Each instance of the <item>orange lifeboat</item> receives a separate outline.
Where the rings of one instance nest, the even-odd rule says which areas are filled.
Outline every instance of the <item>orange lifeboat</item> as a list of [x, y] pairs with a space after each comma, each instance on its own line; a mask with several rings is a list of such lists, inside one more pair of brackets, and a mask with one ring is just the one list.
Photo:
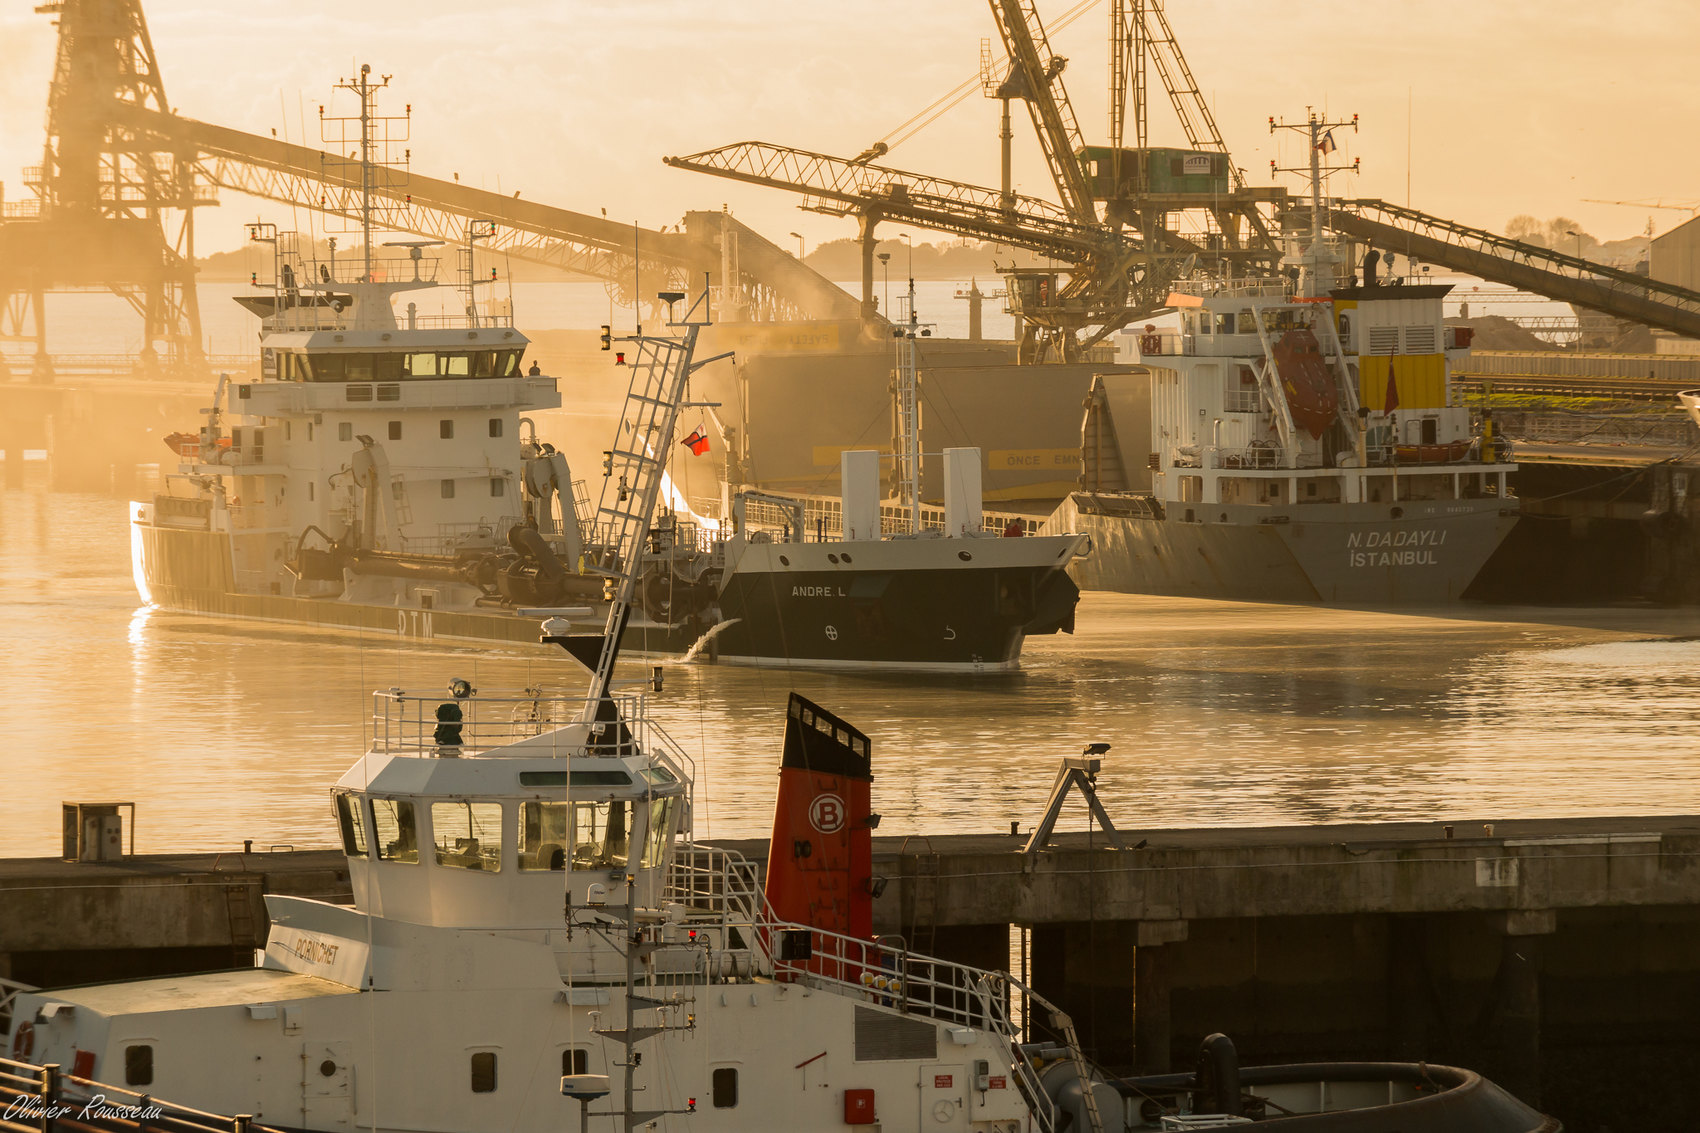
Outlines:
[[1396, 460], [1401, 464], [1426, 464], [1458, 462], [1466, 458], [1472, 443], [1471, 439], [1463, 439], [1447, 443], [1405, 445], [1395, 445]]
[[1294, 422], [1318, 439], [1335, 418], [1339, 403], [1339, 392], [1323, 358], [1318, 341], [1311, 329], [1302, 327], [1286, 331], [1274, 346], [1274, 358], [1278, 375]]

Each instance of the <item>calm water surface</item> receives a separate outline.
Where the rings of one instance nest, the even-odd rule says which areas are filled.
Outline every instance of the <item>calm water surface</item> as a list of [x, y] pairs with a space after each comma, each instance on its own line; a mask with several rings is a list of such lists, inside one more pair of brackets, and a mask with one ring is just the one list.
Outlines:
[[[1039, 817], [1059, 758], [1097, 740], [1113, 744], [1100, 785], [1112, 815], [1124, 827], [1284, 824], [1406, 819], [1485, 819], [1545, 815], [1694, 813], [1699, 807], [1700, 611], [1483, 609], [1429, 616], [1086, 594], [1076, 634], [1029, 641], [1022, 673], [975, 680], [748, 670], [699, 664], [672, 666], [656, 712], [698, 763], [699, 837], [766, 834], [787, 693], [795, 688], [845, 716], [872, 736], [881, 834], [986, 831]], [[393, 638], [201, 618], [141, 608], [132, 585], [123, 499], [46, 492], [34, 470], [23, 488], [0, 492], [0, 687], [7, 709], [0, 749], [0, 856], [56, 854], [60, 801], [136, 800], [141, 852], [331, 842], [327, 788], [361, 752], [374, 687], [438, 688], [463, 675], [485, 690], [554, 681], [578, 690], [577, 669], [541, 649], [418, 645]]]

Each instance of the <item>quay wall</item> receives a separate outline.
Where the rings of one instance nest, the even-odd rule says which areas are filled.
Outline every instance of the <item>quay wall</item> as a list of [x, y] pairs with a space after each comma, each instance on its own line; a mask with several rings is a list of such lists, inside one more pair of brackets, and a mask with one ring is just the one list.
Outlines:
[[[1579, 1130], [1688, 1128], [1687, 1082], [1700, 1081], [1700, 817], [1634, 817], [1480, 823], [1375, 825], [1123, 832], [1123, 849], [1109, 848], [1104, 832], [1060, 834], [1049, 848], [1025, 854], [1023, 835], [955, 835], [875, 838], [876, 932], [901, 936], [911, 948], [979, 967], [1011, 969], [1072, 1016], [1089, 1053], [1110, 1072], [1184, 1070], [1206, 1034], [1227, 1032], [1247, 1062], [1393, 1058], [1457, 1064], [1475, 1068]], [[0, 861], [0, 976], [43, 986], [243, 965], [266, 933], [262, 892], [349, 900], [346, 864], [334, 851], [181, 855], [81, 864], [45, 859]], [[765, 860], [765, 841], [720, 843]]]

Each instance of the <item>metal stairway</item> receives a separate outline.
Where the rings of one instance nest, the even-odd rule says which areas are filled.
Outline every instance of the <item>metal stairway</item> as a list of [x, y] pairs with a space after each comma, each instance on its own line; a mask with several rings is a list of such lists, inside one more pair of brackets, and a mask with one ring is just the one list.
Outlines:
[[[593, 704], [603, 701], [609, 693], [621, 634], [635, 594], [636, 582], [642, 568], [643, 547], [661, 489], [664, 469], [690, 373], [702, 366], [730, 355], [724, 353], [697, 363], [693, 360], [698, 331], [707, 324], [708, 293], [704, 290], [681, 321], [670, 317], [667, 326], [683, 330], [678, 337], [636, 335], [620, 340], [636, 344], [636, 357], [630, 361], [631, 379], [614, 442], [605, 455], [604, 482], [595, 517], [595, 541], [613, 553], [585, 569], [613, 581], [612, 600], [592, 691]], [[669, 305], [684, 298], [671, 292]]]
[[1690, 337], [1700, 337], [1700, 292], [1663, 282], [1377, 200], [1341, 200], [1324, 213], [1327, 227], [1380, 249], [1611, 315]]

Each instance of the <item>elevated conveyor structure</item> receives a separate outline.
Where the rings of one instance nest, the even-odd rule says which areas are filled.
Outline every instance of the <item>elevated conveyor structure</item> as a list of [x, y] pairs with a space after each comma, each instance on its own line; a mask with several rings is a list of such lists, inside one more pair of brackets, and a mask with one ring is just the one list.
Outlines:
[[[494, 221], [497, 233], [483, 245], [488, 251], [608, 280], [625, 288], [632, 283], [634, 258], [640, 259], [640, 272], [659, 288], [698, 285], [705, 270], [718, 280], [724, 263], [717, 246], [726, 233], [736, 233], [740, 283], [750, 298], [749, 306], [775, 318], [854, 318], [858, 307], [848, 294], [791, 256], [782, 253], [727, 213], [695, 213], [684, 231], [637, 230], [622, 222], [412, 173], [406, 179], [373, 187], [376, 194], [405, 198], [409, 206], [390, 219], [399, 229], [454, 244], [463, 242], [467, 219]], [[155, 116], [154, 128], [197, 150], [208, 181], [248, 195], [295, 204], [344, 217], [358, 216], [358, 186], [327, 172], [326, 156], [316, 149], [189, 119]]]
[[1392, 251], [1426, 264], [1433, 264], [1688, 337], [1700, 337], [1700, 292], [1662, 282], [1375, 199], [1340, 201], [1325, 214], [1328, 227], [1385, 251]]

